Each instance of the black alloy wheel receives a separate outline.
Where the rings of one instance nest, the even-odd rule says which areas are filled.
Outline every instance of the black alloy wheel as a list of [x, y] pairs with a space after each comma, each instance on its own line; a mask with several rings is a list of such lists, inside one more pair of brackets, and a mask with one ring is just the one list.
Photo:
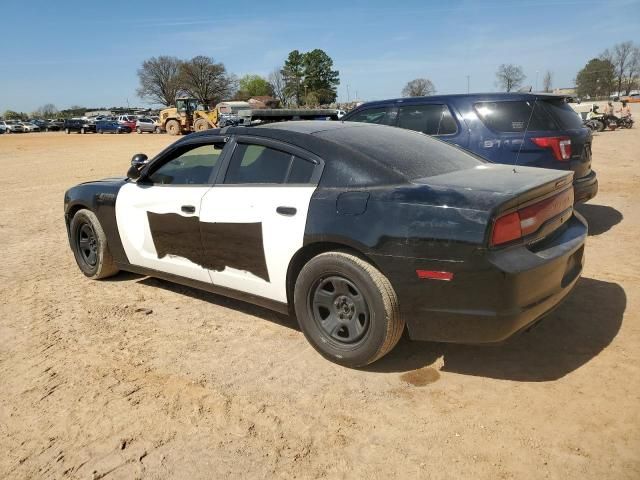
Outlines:
[[98, 243], [96, 235], [92, 226], [88, 223], [83, 223], [77, 231], [77, 244], [81, 259], [86, 263], [86, 265], [92, 268], [96, 266], [98, 259]]
[[331, 276], [320, 280], [310, 292], [309, 299], [314, 321], [323, 332], [335, 341], [344, 344], [354, 344], [361, 340], [366, 334], [369, 328], [370, 320], [370, 313], [368, 304], [363, 295], [353, 282], [342, 276]]

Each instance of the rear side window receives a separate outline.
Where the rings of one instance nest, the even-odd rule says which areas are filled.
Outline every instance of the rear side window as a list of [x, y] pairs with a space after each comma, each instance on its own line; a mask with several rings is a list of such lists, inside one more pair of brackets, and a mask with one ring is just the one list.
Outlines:
[[560, 129], [551, 115], [541, 102], [529, 101], [505, 101], [503, 102], [482, 102], [474, 104], [474, 109], [486, 126], [495, 131], [500, 132], [524, 132], [525, 130], [534, 131], [552, 131]]
[[390, 125], [390, 116], [388, 108], [384, 107], [381, 108], [373, 108], [367, 109], [357, 112], [352, 116], [347, 119], [348, 121], [357, 122]]
[[430, 135], [444, 135], [455, 134], [457, 131], [457, 126], [447, 106], [442, 104], [426, 104], [428, 105], [403, 106], [399, 108], [398, 121], [397, 127], [417, 131]]
[[563, 129], [579, 129], [584, 127], [580, 115], [563, 100], [551, 100], [542, 102], [547, 108]]
[[239, 143], [235, 148], [224, 182], [226, 184], [305, 184], [310, 183], [314, 173], [316, 165], [309, 161], [286, 152], [264, 146]]

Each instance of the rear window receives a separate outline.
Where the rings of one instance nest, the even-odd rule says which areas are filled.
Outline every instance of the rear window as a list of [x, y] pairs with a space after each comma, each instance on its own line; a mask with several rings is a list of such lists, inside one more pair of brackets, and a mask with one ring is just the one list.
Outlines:
[[473, 105], [476, 112], [487, 127], [497, 132], [524, 132], [525, 130], [534, 131], [552, 131], [560, 129], [547, 109], [541, 104], [542, 102], [530, 101], [513, 101], [491, 102], [480, 102]]
[[392, 127], [358, 127], [330, 130], [316, 134], [319, 136], [362, 154], [368, 157], [385, 168], [409, 180], [439, 175], [461, 170], [473, 168], [484, 163], [481, 159], [458, 148], [424, 134]]

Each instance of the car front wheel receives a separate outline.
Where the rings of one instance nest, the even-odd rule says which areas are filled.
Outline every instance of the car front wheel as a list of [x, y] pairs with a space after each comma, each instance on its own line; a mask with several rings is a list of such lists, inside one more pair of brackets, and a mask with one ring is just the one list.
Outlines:
[[398, 343], [404, 329], [404, 322], [399, 311], [397, 296], [388, 279], [370, 263], [352, 254], [344, 252], [327, 252], [312, 258], [302, 269], [297, 279], [294, 292], [294, 306], [299, 325], [306, 338], [318, 352], [331, 361], [349, 367], [360, 367], [372, 363], [386, 354]]
[[89, 210], [83, 209], [77, 212], [71, 220], [70, 229], [70, 240], [76, 261], [81, 271], [88, 277], [94, 279], [100, 279], [115, 275], [119, 271], [112, 258], [107, 242], [106, 236], [95, 214]]

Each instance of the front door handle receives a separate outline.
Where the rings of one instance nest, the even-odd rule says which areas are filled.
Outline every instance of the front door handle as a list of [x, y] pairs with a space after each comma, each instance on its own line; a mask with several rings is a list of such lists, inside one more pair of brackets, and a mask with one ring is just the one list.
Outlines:
[[297, 213], [297, 209], [295, 207], [279, 206], [278, 206], [276, 210], [277, 213], [284, 216], [293, 216]]
[[187, 213], [191, 213], [189, 214], [195, 213], [195, 206], [187, 205], [183, 205], [181, 208], [182, 212]]

